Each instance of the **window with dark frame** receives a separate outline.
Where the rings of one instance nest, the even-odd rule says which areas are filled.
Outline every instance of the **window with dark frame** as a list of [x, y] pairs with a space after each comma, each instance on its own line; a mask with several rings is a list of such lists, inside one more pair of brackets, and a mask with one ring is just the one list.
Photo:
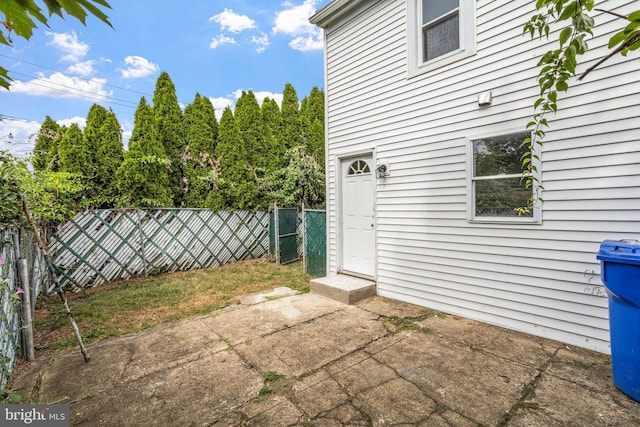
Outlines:
[[[527, 146], [522, 146], [522, 141], [531, 136], [530, 132], [520, 132], [510, 134], [471, 140], [472, 160], [472, 197], [474, 217], [517, 217], [516, 208], [523, 208], [528, 206], [533, 190], [526, 187], [526, 180], [522, 176], [522, 157], [528, 150]], [[530, 219], [534, 215], [530, 213], [520, 216]]]
[[450, 52], [460, 49], [460, 7], [459, 0], [422, 0], [422, 40], [423, 62], [426, 62]]

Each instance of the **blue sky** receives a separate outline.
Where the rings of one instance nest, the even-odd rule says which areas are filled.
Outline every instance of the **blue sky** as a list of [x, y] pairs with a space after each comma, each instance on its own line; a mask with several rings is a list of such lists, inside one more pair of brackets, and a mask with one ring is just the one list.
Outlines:
[[300, 100], [315, 86], [324, 89], [322, 37], [320, 30], [309, 23], [308, 19], [315, 11], [328, 4], [330, 0], [191, 0], [187, 2], [160, 0], [109, 0], [112, 9], [106, 11], [114, 30], [91, 16], [85, 26], [73, 18], [51, 18], [48, 28], [40, 24], [29, 41], [15, 36], [13, 46], [0, 46], [0, 64], [7, 69], [14, 81], [9, 91], [0, 88], [0, 149], [9, 149], [18, 156], [28, 155], [33, 146], [33, 134], [47, 115], [62, 124], [78, 123], [83, 127], [89, 108], [95, 103], [113, 109], [123, 129], [127, 141], [132, 129], [134, 112], [142, 95], [151, 102], [157, 78], [162, 71], [168, 72], [175, 86], [178, 98], [183, 107], [191, 102], [197, 92], [210, 98], [220, 119], [222, 110], [227, 106], [233, 107], [241, 91], [253, 90], [259, 101], [268, 96], [280, 102], [285, 83], [293, 83]]

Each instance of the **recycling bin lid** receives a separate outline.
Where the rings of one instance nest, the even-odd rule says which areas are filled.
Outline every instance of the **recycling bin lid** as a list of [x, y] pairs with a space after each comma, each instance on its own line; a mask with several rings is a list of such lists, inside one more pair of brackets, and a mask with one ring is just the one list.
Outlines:
[[607, 240], [603, 241], [597, 255], [597, 259], [608, 262], [628, 264], [640, 265], [640, 241], [636, 240], [628, 240]]

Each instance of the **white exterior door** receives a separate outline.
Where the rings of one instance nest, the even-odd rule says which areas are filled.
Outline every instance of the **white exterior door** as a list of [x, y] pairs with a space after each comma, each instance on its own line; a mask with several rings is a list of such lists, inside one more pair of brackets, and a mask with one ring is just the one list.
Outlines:
[[342, 270], [361, 275], [374, 277], [375, 263], [375, 209], [374, 205], [375, 173], [371, 154], [355, 158], [343, 159], [341, 163], [341, 174], [342, 184], [341, 189], [342, 223], [341, 232], [342, 252]]

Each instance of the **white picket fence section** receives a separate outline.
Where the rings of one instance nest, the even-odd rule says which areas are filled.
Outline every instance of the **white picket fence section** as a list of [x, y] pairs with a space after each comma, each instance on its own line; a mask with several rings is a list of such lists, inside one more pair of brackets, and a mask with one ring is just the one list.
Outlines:
[[184, 209], [120, 210], [109, 209], [82, 212], [63, 224], [52, 237], [51, 249], [55, 265], [60, 268], [60, 285], [76, 288], [85, 288], [124, 279], [161, 273], [213, 267], [240, 260], [264, 257], [269, 245], [269, 216], [267, 212], [255, 211], [214, 211], [203, 209]]

